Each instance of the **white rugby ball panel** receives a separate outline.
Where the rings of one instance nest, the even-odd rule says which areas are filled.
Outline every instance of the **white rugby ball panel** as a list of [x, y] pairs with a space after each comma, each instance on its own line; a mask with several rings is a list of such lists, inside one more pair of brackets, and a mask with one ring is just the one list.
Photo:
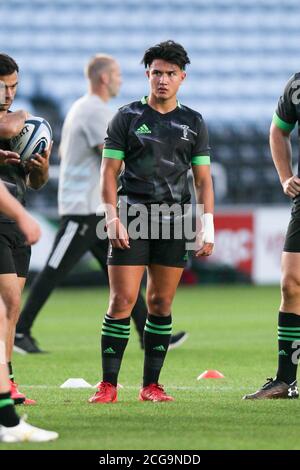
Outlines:
[[38, 117], [32, 117], [25, 121], [24, 127], [18, 136], [13, 137], [10, 141], [11, 150], [19, 154], [22, 161], [26, 161], [29, 158], [36, 153], [42, 153], [49, 145], [52, 139], [52, 132], [51, 128], [49, 124], [45, 119]]

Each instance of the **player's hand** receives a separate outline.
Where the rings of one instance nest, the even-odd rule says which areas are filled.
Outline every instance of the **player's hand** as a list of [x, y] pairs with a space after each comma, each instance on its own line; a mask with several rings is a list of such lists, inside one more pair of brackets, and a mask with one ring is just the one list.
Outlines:
[[32, 217], [24, 210], [24, 211], [18, 220], [16, 220], [17, 224], [24, 235], [27, 243], [29, 245], [35, 244], [39, 239], [41, 235], [41, 230], [39, 225], [36, 220]]
[[49, 167], [49, 161], [53, 144], [53, 140], [48, 148], [41, 154], [39, 153], [35, 153], [25, 164], [25, 169], [30, 173], [32, 170], [36, 170], [42, 173], [48, 171]]
[[49, 161], [53, 144], [53, 140], [48, 148], [41, 154], [36, 153], [25, 163], [25, 167], [28, 172], [30, 172], [34, 170], [36, 170], [42, 173], [48, 171], [49, 167]]
[[214, 246], [214, 229], [213, 214], [209, 213], [204, 213], [202, 219], [196, 219], [196, 244], [195, 255], [196, 257], [205, 256], [209, 256], [212, 254]]
[[29, 120], [32, 115], [30, 115], [32, 114], [24, 110], [20, 110], [21, 116], [24, 120], [24, 124], [25, 126], [25, 121]]
[[214, 245], [213, 243], [204, 243], [203, 247], [200, 250], [196, 251], [195, 255], [196, 257], [205, 256], [209, 256], [211, 255], [213, 251]]
[[30, 113], [26, 111], [21, 109], [22, 110], [17, 110], [11, 113], [10, 114], [11, 117], [17, 117], [24, 120], [24, 123], [30, 117]]
[[0, 163], [1, 165], [6, 164], [20, 164], [21, 160], [20, 161], [20, 156], [18, 153], [10, 151], [0, 150]]
[[11, 120], [18, 123], [19, 125], [18, 127], [19, 129], [16, 134], [17, 136], [24, 126], [25, 122], [25, 121], [29, 119], [30, 117], [30, 113], [25, 110], [21, 109], [19, 110], [17, 110], [6, 115], [6, 119], [10, 121]]
[[130, 247], [129, 242], [129, 238], [128, 233], [124, 226], [121, 222], [119, 218], [116, 217], [110, 221], [108, 221], [106, 226], [107, 228], [107, 234], [112, 246], [115, 248], [124, 249], [129, 249]]
[[296, 176], [292, 176], [284, 181], [282, 184], [283, 190], [286, 195], [292, 198], [293, 198], [300, 194], [300, 178], [299, 178]]

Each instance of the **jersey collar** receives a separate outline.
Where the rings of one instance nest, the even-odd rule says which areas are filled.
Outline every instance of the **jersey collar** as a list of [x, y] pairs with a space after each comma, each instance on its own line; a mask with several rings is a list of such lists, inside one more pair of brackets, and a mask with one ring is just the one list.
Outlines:
[[[141, 98], [141, 102], [143, 105], [148, 104], [148, 96], [144, 96]], [[181, 102], [180, 104], [179, 100], [177, 100], [177, 107], [180, 108], [181, 108]]]

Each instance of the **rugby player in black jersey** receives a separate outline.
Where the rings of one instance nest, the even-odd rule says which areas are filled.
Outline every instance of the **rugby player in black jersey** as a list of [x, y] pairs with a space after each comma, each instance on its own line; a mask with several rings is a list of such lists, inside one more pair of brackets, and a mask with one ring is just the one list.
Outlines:
[[291, 217], [286, 236], [282, 257], [281, 301], [278, 320], [278, 367], [275, 379], [270, 378], [257, 392], [244, 396], [244, 399], [293, 399], [299, 397], [297, 382], [297, 371], [300, 353], [299, 349], [300, 341], [300, 153], [298, 157], [298, 170], [297, 175], [293, 175], [292, 162], [292, 151], [290, 139], [290, 134], [298, 121], [298, 142], [300, 137], [300, 73], [295, 73], [286, 84], [283, 95], [280, 97], [270, 130], [270, 144], [272, 156], [284, 193], [293, 200]]
[[[31, 335], [31, 328], [39, 312], [56, 286], [58, 286], [85, 253], [90, 252], [96, 259], [107, 276], [107, 259], [108, 241], [106, 237], [103, 241], [97, 237], [96, 228], [103, 215], [96, 214], [100, 201], [99, 176], [102, 150], [106, 133], [107, 126], [114, 114], [109, 105], [110, 100], [118, 94], [121, 81], [120, 68], [114, 58], [103, 54], [97, 54], [90, 59], [86, 69], [86, 76], [88, 80], [88, 93], [78, 99], [72, 106], [66, 117], [62, 131], [59, 154], [61, 159], [58, 195], [58, 210], [60, 217], [60, 227], [49, 255], [45, 266], [36, 278], [23, 307], [17, 327], [15, 342], [15, 351], [37, 353], [42, 352]], [[136, 304], [132, 311], [132, 318], [136, 326], [141, 346], [143, 347], [143, 332], [147, 314], [147, 307], [143, 296], [139, 295]], [[180, 345], [188, 335], [184, 332], [179, 332], [171, 337], [169, 349]], [[80, 180], [80, 191], [77, 185]], [[78, 132], [79, 127], [82, 131]]]
[[[145, 351], [143, 383], [139, 396], [142, 401], [169, 401], [174, 400], [159, 383], [159, 376], [167, 352], [172, 329], [171, 308], [173, 299], [185, 265], [187, 250], [186, 237], [177, 238], [174, 233], [170, 237], [154, 236], [151, 228], [149, 235], [135, 237], [119, 218], [123, 206], [130, 219], [130, 212], [136, 207], [143, 207], [147, 213], [143, 224], [152, 223], [152, 208], [162, 204], [169, 208], [175, 204], [180, 208], [190, 202], [187, 174], [192, 167], [195, 186], [197, 202], [204, 206], [204, 229], [201, 246], [196, 252], [196, 256], [208, 256], [212, 253], [214, 240], [213, 225], [213, 208], [214, 202], [207, 129], [200, 113], [178, 103], [177, 92], [186, 75], [185, 68], [190, 61], [186, 52], [182, 46], [172, 41], [166, 41], [148, 49], [143, 58], [150, 87], [149, 96], [121, 108], [109, 125], [104, 147], [101, 174], [101, 194], [105, 207], [107, 229], [111, 247], [108, 256], [108, 266], [110, 286], [110, 299], [108, 311], [103, 322], [101, 342], [103, 377], [96, 393], [89, 399], [90, 403], [105, 403], [117, 401], [117, 379], [123, 355], [129, 336], [131, 311], [135, 303], [145, 268], [148, 274], [147, 289], [148, 315], [144, 332], [144, 343]], [[176, 226], [173, 214], [166, 212], [157, 218], [160, 231], [165, 220]], [[120, 177], [121, 185], [117, 192], [117, 179], [123, 164], [124, 168]], [[117, 208], [118, 194], [120, 205], [119, 212]]]
[[[43, 442], [56, 439], [58, 436], [57, 432], [48, 431], [33, 426], [27, 423], [17, 415], [11, 395], [11, 384], [9, 378], [6, 357], [6, 340], [7, 318], [7, 312], [3, 301], [0, 294], [0, 442], [12, 443], [19, 442]], [[17, 200], [12, 197], [5, 187], [2, 181], [0, 181], [0, 209], [2, 214], [6, 214], [10, 219], [15, 221], [28, 244], [32, 244], [37, 242], [40, 236], [40, 229], [37, 223], [27, 212]], [[2, 157], [9, 156], [6, 152], [0, 151]]]
[[[17, 91], [19, 69], [14, 59], [5, 54], [0, 54], [0, 178], [14, 197], [24, 205], [26, 186], [39, 190], [48, 180], [48, 173], [49, 159], [51, 148], [47, 149], [43, 155], [35, 154], [33, 158], [24, 165], [21, 161], [19, 155], [10, 151], [9, 139], [19, 134], [29, 114], [22, 110], [9, 112]], [[24, 236], [15, 222], [5, 215], [0, 213], [0, 293], [6, 307], [8, 319], [6, 351], [11, 383], [11, 395], [17, 404], [23, 403], [34, 404], [33, 400], [26, 399], [24, 395], [18, 391], [14, 378], [11, 361], [13, 348], [16, 324], [18, 320], [20, 312], [21, 294], [25, 284], [29, 266], [30, 256], [30, 247], [26, 245]]]

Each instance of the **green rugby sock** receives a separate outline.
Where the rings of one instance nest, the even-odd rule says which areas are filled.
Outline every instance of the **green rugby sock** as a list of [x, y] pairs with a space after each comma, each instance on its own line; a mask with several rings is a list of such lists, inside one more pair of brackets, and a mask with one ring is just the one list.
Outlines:
[[106, 315], [103, 321], [101, 341], [103, 377], [103, 381], [108, 382], [116, 386], [119, 372], [124, 352], [127, 345], [130, 334], [130, 317], [119, 320]]
[[171, 315], [160, 317], [148, 314], [144, 331], [144, 345], [145, 351], [144, 364], [143, 387], [144, 387], [152, 383], [158, 383], [160, 373], [168, 350], [172, 329], [172, 319]]
[[293, 313], [289, 313], [279, 312], [278, 325], [278, 364], [277, 379], [278, 379], [290, 384], [296, 380], [297, 370], [299, 359], [298, 360], [299, 354], [296, 352], [299, 350], [300, 340], [300, 316]]

